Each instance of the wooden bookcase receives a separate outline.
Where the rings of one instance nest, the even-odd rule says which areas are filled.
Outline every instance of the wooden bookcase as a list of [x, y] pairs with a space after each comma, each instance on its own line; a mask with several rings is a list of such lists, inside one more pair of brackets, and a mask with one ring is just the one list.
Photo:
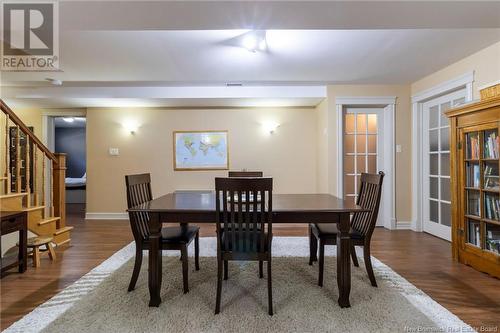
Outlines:
[[450, 110], [445, 114], [450, 118], [451, 134], [451, 171], [452, 209], [452, 243], [453, 257], [460, 262], [471, 266], [500, 279], [500, 161], [499, 157], [500, 111], [500, 95]]

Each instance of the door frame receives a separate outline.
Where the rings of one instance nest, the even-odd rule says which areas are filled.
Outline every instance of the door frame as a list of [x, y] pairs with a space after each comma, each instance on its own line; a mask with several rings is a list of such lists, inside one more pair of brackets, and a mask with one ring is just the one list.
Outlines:
[[[54, 119], [56, 117], [86, 117], [87, 115], [86, 109], [77, 108], [79, 109], [42, 109], [42, 143], [48, 147], [50, 151], [55, 151], [55, 144], [54, 139], [55, 134]], [[45, 178], [47, 181], [45, 187], [45, 202], [50, 202], [50, 187], [52, 182], [50, 169], [46, 168]]]
[[356, 106], [383, 108], [384, 114], [383, 126], [385, 135], [383, 144], [381, 148], [384, 158], [382, 168], [386, 174], [384, 181], [385, 188], [390, 190], [382, 190], [382, 198], [384, 205], [381, 209], [381, 215], [384, 221], [383, 227], [393, 230], [397, 228], [395, 206], [395, 125], [394, 127], [395, 114], [396, 96], [372, 96], [364, 97], [335, 97], [337, 120], [337, 179], [337, 195], [343, 195], [343, 111], [345, 107]]
[[453, 79], [442, 83], [431, 88], [413, 95], [412, 96], [412, 155], [411, 159], [412, 163], [412, 169], [411, 173], [412, 183], [412, 212], [411, 229], [418, 232], [423, 232], [424, 205], [423, 200], [423, 172], [424, 168], [423, 163], [423, 132], [424, 128], [423, 123], [423, 106], [425, 102], [453, 92], [462, 89], [466, 89], [466, 103], [473, 101], [473, 93], [474, 71], [470, 71]]

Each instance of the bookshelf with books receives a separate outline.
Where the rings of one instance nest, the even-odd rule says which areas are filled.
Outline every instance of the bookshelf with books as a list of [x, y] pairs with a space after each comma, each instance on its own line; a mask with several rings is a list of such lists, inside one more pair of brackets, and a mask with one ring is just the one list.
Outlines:
[[500, 120], [500, 98], [470, 104], [448, 111], [446, 115], [450, 118], [451, 132], [451, 170], [452, 196], [452, 247], [454, 259], [487, 273], [500, 278], [500, 158], [500, 140], [499, 136]]

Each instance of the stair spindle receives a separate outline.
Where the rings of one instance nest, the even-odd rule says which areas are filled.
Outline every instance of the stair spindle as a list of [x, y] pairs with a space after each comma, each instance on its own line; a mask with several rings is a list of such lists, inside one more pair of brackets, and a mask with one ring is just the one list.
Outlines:
[[31, 178], [30, 173], [30, 144], [30, 140], [29, 136], [26, 136], [26, 144], [25, 153], [26, 153], [25, 160], [25, 185], [26, 183], [25, 192], [27, 193], [26, 202], [27, 207], [31, 207], [31, 193], [30, 182]]
[[52, 160], [50, 160], [51, 173], [50, 190], [50, 215], [51, 217], [54, 216], [54, 189], [53, 182], [54, 168], [54, 164]]
[[21, 149], [20, 140], [21, 132], [19, 126], [16, 126], [16, 167], [15, 165], [16, 171], [16, 191], [17, 193], [21, 193], [22, 189], [21, 178], [21, 155], [20, 151]]
[[38, 180], [37, 174], [38, 166], [37, 168], [38, 162], [38, 149], [35, 145], [34, 148], [34, 152], [33, 175], [34, 179], [33, 180], [33, 194], [34, 192], [33, 199], [34, 205], [37, 206], [39, 205], [39, 200], [38, 188], [37, 184], [38, 184], [37, 178]]
[[45, 183], [46, 173], [46, 158], [44, 154], [42, 157], [42, 194], [41, 201], [43, 206], [45, 206], [46, 200], [46, 187]]
[[5, 147], [6, 151], [5, 158], [5, 177], [7, 178], [5, 182], [5, 193], [10, 195], [11, 191], [11, 180], [10, 159], [10, 150], [9, 129], [9, 124], [10, 118], [8, 114], [6, 114], [5, 127]]

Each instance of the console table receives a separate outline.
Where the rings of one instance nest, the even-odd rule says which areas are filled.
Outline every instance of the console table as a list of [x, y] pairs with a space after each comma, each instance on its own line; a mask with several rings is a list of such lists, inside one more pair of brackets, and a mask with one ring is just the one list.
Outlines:
[[[4, 212], [0, 212], [1, 218], [1, 234], [2, 236], [10, 233], [17, 232], [19, 233], [19, 251], [16, 260], [13, 260], [9, 258], [2, 258], [0, 263], [2, 276], [5, 271], [17, 266], [19, 273], [25, 272], [27, 267], [27, 213], [22, 211], [12, 212], [2, 211]], [[1, 246], [1, 236], [0, 238], [0, 248]]]

